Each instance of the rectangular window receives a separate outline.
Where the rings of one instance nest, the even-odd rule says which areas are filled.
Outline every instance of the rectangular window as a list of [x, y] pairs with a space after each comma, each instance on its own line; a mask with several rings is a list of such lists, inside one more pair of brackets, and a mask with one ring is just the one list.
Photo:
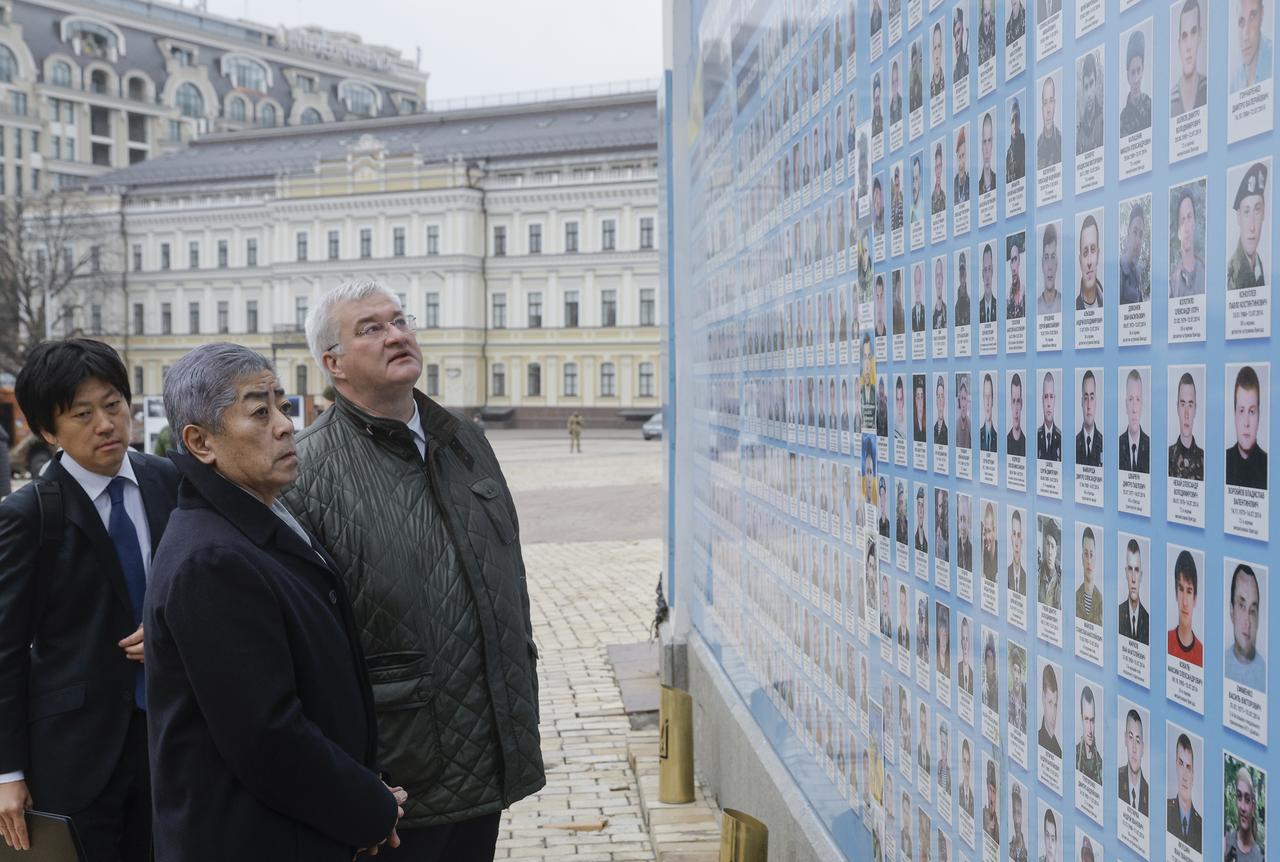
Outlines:
[[493, 229], [493, 255], [496, 257], [505, 256], [506, 252], [506, 226], [495, 226]]
[[639, 364], [638, 397], [652, 397], [654, 394], [654, 367], [653, 363], [643, 362]]
[[425, 296], [425, 311], [423, 324], [425, 329], [434, 329], [440, 327], [440, 296], [438, 292], [428, 292]]
[[198, 302], [191, 302], [189, 305], [189, 333], [197, 335], [200, 331], [200, 306]]
[[217, 317], [217, 330], [219, 334], [225, 334], [229, 333], [229, 302], [225, 301], [218, 301], [216, 309]]
[[95, 243], [90, 249], [90, 272], [97, 273], [101, 272], [101, 247]]
[[393, 229], [393, 256], [397, 257], [401, 257], [405, 256], [405, 228], [401, 227], [397, 227]]
[[189, 269], [199, 269], [199, 245], [198, 241], [191, 241], [189, 244]]
[[170, 142], [180, 142], [182, 137], [182, 122], [170, 119], [168, 123], [168, 138]]
[[340, 243], [339, 232], [336, 230], [329, 230], [327, 237], [327, 251], [329, 260], [337, 260], [340, 256]]
[[308, 366], [303, 362], [297, 365], [295, 371], [296, 382], [295, 394], [305, 396], [308, 391]]
[[425, 369], [426, 375], [426, 394], [431, 397], [439, 397], [439, 366], [436, 364], [428, 364]]
[[98, 304], [92, 304], [90, 308], [90, 330], [91, 334], [98, 335], [102, 334], [102, 306]]
[[296, 237], [296, 260], [300, 262], [304, 262], [308, 260], [308, 242], [309, 240], [307, 232], [297, 232]]
[[579, 326], [579, 293], [576, 289], [565, 292], [564, 309], [564, 326], [570, 328], [575, 328]]
[[530, 397], [541, 397], [541, 369], [539, 363], [530, 363], [527, 368], [527, 377], [526, 394]]
[[145, 334], [145, 308], [143, 303], [134, 303], [132, 308], [133, 316], [133, 335], [141, 335]]
[[655, 308], [655, 290], [651, 288], [640, 289], [640, 298], [639, 321], [641, 326], [651, 326], [656, 325]]
[[531, 224], [529, 227], [529, 254], [540, 254], [542, 251], [542, 228], [541, 224]]
[[144, 370], [142, 366], [134, 366], [133, 395], [141, 395], [144, 391]]
[[12, 110], [15, 115], [22, 116], [26, 116], [28, 100], [26, 94], [18, 91], [11, 92], [11, 100]]
[[600, 393], [602, 397], [616, 397], [616, 378], [615, 367], [613, 363], [606, 362], [601, 364]]
[[493, 328], [498, 329], [506, 328], [506, 314], [507, 306], [505, 293], [495, 293], [492, 297], [492, 324]]
[[227, 268], [229, 263], [228, 258], [228, 242], [225, 240], [219, 240], [217, 243], [217, 264], [218, 268]]
[[439, 255], [439, 243], [440, 233], [439, 226], [435, 225], [428, 225], [426, 235], [426, 255]]
[[604, 251], [613, 251], [616, 247], [616, 221], [613, 219], [606, 219], [602, 221], [601, 248]]
[[528, 322], [527, 324], [529, 328], [542, 328], [542, 292], [531, 292], [528, 296]]
[[304, 296], [297, 296], [295, 299], [295, 319], [294, 323], [297, 330], [302, 331], [305, 327], [305, 323], [308, 312], [308, 297]]
[[651, 217], [642, 217], [640, 220], [640, 248], [646, 250], [654, 248], [654, 219]]
[[360, 253], [360, 258], [370, 258], [372, 255], [372, 232], [370, 228], [362, 228], [359, 235]]
[[258, 244], [256, 238], [249, 238], [246, 242], [246, 265], [250, 267], [256, 267], [258, 264]]
[[575, 221], [565, 223], [565, 228], [564, 249], [566, 253], [576, 253], [579, 249], [579, 224]]
[[164, 301], [161, 305], [161, 335], [168, 335], [172, 334], [172, 310], [171, 303]]
[[169, 270], [171, 265], [170, 244], [166, 242], [160, 244], [160, 270]]
[[563, 395], [567, 397], [576, 397], [578, 394], [578, 369], [576, 363], [568, 363], [564, 366], [563, 389]]
[[491, 395], [498, 397], [505, 397], [505, 367], [501, 364], [495, 364], [492, 368], [492, 376]]
[[607, 290], [603, 290], [601, 296], [601, 325], [607, 327], [613, 327], [617, 325], [617, 291], [611, 289]]
[[251, 334], [258, 333], [258, 304], [257, 300], [248, 300], [246, 304], [246, 332]]

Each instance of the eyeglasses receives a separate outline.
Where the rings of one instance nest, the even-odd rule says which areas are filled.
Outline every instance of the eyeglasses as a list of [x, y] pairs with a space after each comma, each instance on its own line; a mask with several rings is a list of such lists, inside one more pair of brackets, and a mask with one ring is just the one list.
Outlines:
[[[356, 331], [354, 336], [358, 339], [373, 342], [385, 338], [392, 327], [400, 333], [408, 333], [416, 331], [416, 318], [413, 314], [398, 315], [389, 322], [373, 322], [362, 324]], [[339, 346], [341, 342], [336, 342], [326, 348], [326, 352], [330, 351]]]

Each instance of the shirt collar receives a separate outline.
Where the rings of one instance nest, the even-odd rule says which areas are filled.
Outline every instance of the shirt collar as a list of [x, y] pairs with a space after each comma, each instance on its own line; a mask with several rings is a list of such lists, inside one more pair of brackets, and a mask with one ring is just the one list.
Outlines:
[[427, 441], [423, 429], [419, 408], [416, 399], [414, 399], [414, 411], [407, 425], [409, 431], [416, 441], [425, 446]]
[[64, 451], [60, 462], [62, 466], [81, 487], [91, 501], [95, 500], [106, 491], [112, 480], [117, 477], [123, 477], [137, 487], [138, 482], [133, 469], [132, 464], [127, 452], [118, 471], [112, 477], [104, 476], [89, 470], [82, 466]]

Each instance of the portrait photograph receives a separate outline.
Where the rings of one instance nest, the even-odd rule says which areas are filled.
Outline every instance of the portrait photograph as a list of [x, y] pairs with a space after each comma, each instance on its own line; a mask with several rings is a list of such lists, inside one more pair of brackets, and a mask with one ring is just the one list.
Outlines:
[[1169, 109], [1170, 161], [1175, 162], [1205, 152], [1208, 145], [1208, 94], [1207, 61], [1210, 21], [1206, 0], [1174, 0], [1170, 7], [1169, 48]]
[[1149, 687], [1149, 654], [1151, 639], [1151, 551], [1149, 537], [1119, 532], [1116, 540], [1118, 577], [1118, 643], [1120, 676], [1144, 687]]
[[[1102, 148], [1105, 139], [1104, 86], [1105, 77], [1104, 48], [1101, 46], [1077, 58], [1075, 66], [1076, 82], [1076, 128], [1075, 151], [1078, 157]], [[1077, 180], [1078, 190], [1082, 184]]]
[[[1151, 302], [1151, 248], [1149, 227], [1151, 222], [1151, 196], [1147, 194], [1120, 202], [1117, 228], [1120, 232], [1117, 242], [1119, 250], [1119, 301], [1122, 306]], [[1126, 320], [1121, 337], [1121, 344], [1149, 343], [1150, 337], [1148, 325], [1145, 342], [1127, 336], [1132, 324]], [[1135, 313], [1133, 309], [1129, 309], [1129, 315]]]
[[996, 108], [994, 106], [982, 114], [978, 125], [980, 132], [980, 169], [978, 179], [979, 207], [979, 225], [984, 226], [994, 223], [996, 216], [996, 194], [999, 183], [996, 167], [996, 143], [999, 126]]
[[[1117, 700], [1117, 730], [1121, 735], [1121, 745], [1117, 753], [1119, 764], [1117, 786], [1119, 802], [1148, 818], [1150, 814], [1150, 743], [1154, 739], [1149, 711], [1121, 696]], [[1126, 842], [1143, 857], [1147, 851], [1146, 846], [1134, 847], [1132, 843]], [[1121, 839], [1125, 840], [1125, 830], [1121, 828]]]
[[1169, 544], [1166, 550], [1166, 596], [1167, 656], [1166, 697], [1197, 713], [1203, 714], [1205, 605], [1206, 601], [1203, 592], [1209, 584], [1204, 552], [1199, 549]]
[[955, 270], [953, 281], [955, 291], [953, 301], [953, 319], [955, 328], [954, 347], [955, 356], [963, 358], [972, 354], [972, 342], [971, 327], [973, 298], [969, 283], [971, 251], [962, 247], [954, 256]]
[[1077, 368], [1075, 391], [1077, 391], [1074, 441], [1076, 477], [1077, 484], [1088, 486], [1082, 491], [1078, 487], [1076, 498], [1077, 503], [1100, 506], [1102, 502], [1104, 453], [1106, 449], [1102, 425], [1104, 410], [1104, 387], [1103, 370], [1099, 368]]
[[1266, 829], [1267, 775], [1265, 770], [1228, 750], [1223, 751], [1222, 784], [1218, 787], [1222, 794], [1224, 829], [1222, 856], [1224, 862], [1263, 862], [1266, 857]]
[[1061, 761], [1063, 756], [1061, 711], [1062, 701], [1060, 697], [1063, 679], [1061, 666], [1040, 657], [1038, 661], [1035, 679], [1038, 689], [1038, 719], [1037, 744], [1039, 749], [1050, 756]]
[[1169, 521], [1204, 527], [1205, 432], [1205, 412], [1208, 394], [1206, 388], [1205, 365], [1168, 367], [1167, 390], [1169, 394], [1165, 439], [1169, 440], [1167, 463], [1167, 515]]
[[[1106, 726], [1105, 693], [1100, 685], [1077, 674], [1075, 678], [1074, 694], [1069, 707], [1076, 712], [1073, 757], [1077, 806], [1096, 822], [1103, 821], [1103, 803], [1102, 799], [1106, 741], [1105, 737], [1113, 732]], [[1113, 745], [1117, 741], [1112, 735]]]
[[1061, 256], [1061, 221], [1052, 221], [1037, 226], [1037, 252], [1032, 261], [1038, 270], [1039, 283], [1036, 291], [1037, 347], [1041, 350], [1051, 351], [1061, 349], [1061, 315], [1063, 306]]
[[1149, 474], [1151, 470], [1150, 431], [1151, 390], [1150, 369], [1145, 367], [1120, 367], [1118, 371], [1118, 415], [1125, 424], [1121, 431], [1117, 444], [1117, 454], [1119, 469], [1123, 472]]
[[1062, 69], [1056, 68], [1036, 81], [1036, 133], [1037, 203], [1042, 206], [1054, 203], [1060, 199], [1062, 194], [1062, 172], [1063, 140], [1061, 124]]
[[1270, 156], [1230, 167], [1227, 173], [1227, 189], [1229, 208], [1226, 214], [1226, 248], [1230, 250], [1226, 269], [1227, 299], [1227, 339], [1266, 337], [1270, 335], [1270, 289], [1268, 263], [1271, 259], [1271, 243], [1272, 223], [1268, 218], [1271, 197], [1269, 177], [1272, 161]]
[[953, 235], [961, 236], [969, 232], [971, 225], [971, 184], [969, 150], [969, 123], [960, 123], [953, 136], [952, 191], [953, 217]]
[[1168, 213], [1167, 254], [1169, 280], [1168, 335], [1169, 343], [1203, 341], [1205, 337], [1206, 243], [1208, 188], [1207, 178], [1202, 177], [1170, 188]]
[[1229, 9], [1228, 44], [1229, 71], [1228, 142], [1234, 142], [1271, 130], [1274, 110], [1272, 40], [1274, 9], [1268, 9], [1266, 0], [1228, 0]]
[[1077, 349], [1102, 347], [1104, 343], [1104, 322], [1105, 290], [1101, 272], [1106, 259], [1103, 248], [1104, 224], [1103, 210], [1097, 209], [1077, 214], [1075, 227], [1076, 245], [1076, 281], [1074, 295]]
[[1202, 738], [1169, 720], [1166, 724], [1166, 742], [1165, 747], [1166, 777], [1165, 786], [1166, 832], [1170, 839], [1178, 841], [1197, 854], [1202, 854], [1204, 825], [1203, 821], [1205, 773], [1204, 747]]
[[1116, 76], [1120, 93], [1119, 140], [1120, 179], [1126, 179], [1150, 171], [1152, 164], [1152, 145], [1153, 71], [1151, 55], [1153, 19], [1148, 18], [1120, 34], [1120, 58], [1124, 63], [1122, 75]]
[[968, 108], [969, 101], [970, 49], [969, 45], [970, 25], [969, 17], [971, 5], [968, 0], [964, 0], [953, 7], [951, 18], [951, 52], [953, 99], [953, 112], [958, 113]]
[[1075, 651], [1076, 655], [1100, 667], [1104, 664], [1104, 618], [1106, 614], [1104, 595], [1105, 586], [1103, 553], [1105, 536], [1102, 526], [1077, 521], [1074, 526], [1075, 573], [1074, 586]]
[[1223, 584], [1226, 632], [1223, 660], [1225, 686], [1223, 696], [1224, 726], [1265, 745], [1268, 740], [1267, 662], [1268, 656], [1268, 566], [1226, 556], [1223, 568]]
[[1007, 321], [1023, 321], [1021, 345], [1016, 345], [1008, 343], [1015, 341], [1006, 329], [1006, 351], [1011, 353], [1025, 351], [1025, 320], [1027, 313], [1028, 287], [1028, 273], [1025, 268], [1027, 246], [1025, 230], [1006, 235], [1004, 246], [1004, 260], [1006, 292], [1006, 299], [1004, 316]]
[[1226, 515], [1228, 532], [1264, 540], [1268, 539], [1269, 439], [1269, 363], [1236, 364], [1228, 363], [1225, 369], [1225, 388], [1226, 402], [1224, 438], [1228, 445], [1225, 455], [1225, 481], [1227, 489]]

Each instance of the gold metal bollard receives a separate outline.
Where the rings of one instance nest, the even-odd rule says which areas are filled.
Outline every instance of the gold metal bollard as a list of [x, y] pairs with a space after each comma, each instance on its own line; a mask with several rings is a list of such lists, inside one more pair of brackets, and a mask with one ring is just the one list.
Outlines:
[[683, 804], [694, 801], [694, 784], [692, 699], [688, 692], [675, 688], [662, 685], [660, 699], [659, 780], [659, 801], [668, 804]]
[[740, 811], [732, 809], [723, 809], [723, 815], [719, 862], [767, 862], [768, 834], [767, 826], [760, 821]]

